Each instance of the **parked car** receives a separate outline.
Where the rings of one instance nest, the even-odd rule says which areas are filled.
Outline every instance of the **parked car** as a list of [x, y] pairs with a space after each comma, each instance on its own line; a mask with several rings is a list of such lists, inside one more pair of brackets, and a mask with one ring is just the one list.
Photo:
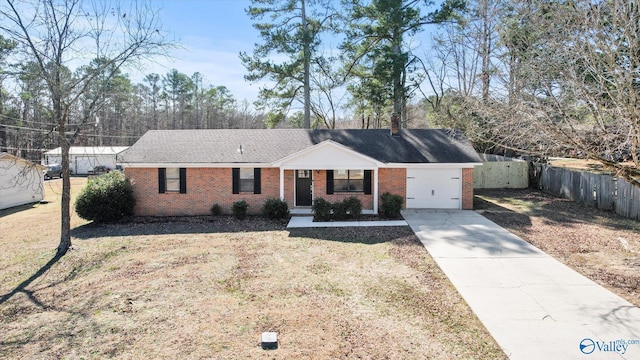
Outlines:
[[98, 165], [100, 166], [96, 166], [92, 169], [88, 171], [89, 175], [99, 175], [110, 172], [111, 170], [110, 168], [102, 165]]
[[44, 178], [45, 179], [51, 179], [55, 177], [63, 178], [62, 177], [62, 166], [58, 164], [49, 164], [51, 165], [47, 165], [47, 169], [43, 170]]

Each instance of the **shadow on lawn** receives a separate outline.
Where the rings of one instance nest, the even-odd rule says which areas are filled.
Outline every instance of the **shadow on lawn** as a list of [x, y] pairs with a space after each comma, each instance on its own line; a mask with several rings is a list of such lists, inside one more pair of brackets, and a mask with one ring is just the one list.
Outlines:
[[[70, 255], [70, 251], [76, 251], [72, 248], [65, 254], [61, 255], [56, 253], [52, 258], [32, 275], [17, 286], [16, 288], [0, 297], [0, 305], [8, 301], [15, 295], [19, 293], [24, 293], [34, 305], [42, 309], [51, 309], [61, 312], [74, 313], [67, 309], [59, 308], [52, 304], [48, 305], [39, 300], [36, 296], [37, 292], [48, 288], [52, 288], [64, 283], [71, 281], [78, 277], [83, 275], [90, 271], [101, 267], [105, 261], [123, 251], [127, 251], [125, 246], [102, 252], [92, 257], [84, 257], [80, 259]], [[59, 269], [54, 276], [55, 280], [50, 280], [38, 282], [36, 288], [31, 289], [27, 289], [33, 282], [44, 275], [65, 256], [71, 256], [71, 259], [64, 264], [61, 264], [62, 270]], [[92, 309], [89, 305], [88, 309]]]
[[405, 237], [414, 235], [413, 231], [407, 226], [399, 227], [349, 227], [313, 228], [295, 228], [289, 229], [289, 237], [301, 237], [349, 243], [360, 243], [370, 245], [394, 241]]
[[474, 210], [486, 218], [494, 222], [504, 228], [511, 231], [512, 230], [524, 231], [531, 228], [532, 224], [530, 216], [522, 214], [485, 200], [476, 196], [474, 199]]
[[16, 213], [34, 208], [35, 208], [38, 203], [31, 203], [29, 204], [21, 205], [5, 209], [0, 210], [0, 218]]
[[0, 305], [6, 302], [12, 297], [18, 293], [22, 293], [26, 294], [33, 303], [40, 307], [47, 307], [39, 301], [34, 295], [34, 292], [26, 289], [30, 284], [44, 274], [65, 255], [57, 254], [31, 276], [27, 279], [21, 283], [14, 289], [10, 292], [1, 296], [0, 299]]
[[[530, 226], [530, 217], [537, 217], [542, 219], [545, 223], [560, 226], [569, 227], [579, 223], [592, 223], [596, 222], [608, 228], [619, 230], [635, 230], [640, 231], [640, 222], [622, 217], [614, 212], [587, 206], [566, 199], [558, 198], [540, 191], [532, 189], [504, 189], [488, 190], [476, 190], [476, 195], [501, 201], [511, 203], [521, 209], [519, 213], [484, 200], [476, 196], [474, 200], [474, 208], [490, 219], [503, 221], [502, 216], [506, 217], [508, 225], [501, 225], [505, 227], [514, 226], [520, 229]], [[512, 217], [526, 220], [526, 224], [516, 224]], [[497, 214], [491, 215], [494, 211]]]
[[241, 220], [236, 219], [231, 216], [220, 216], [216, 217], [206, 216], [191, 216], [187, 217], [132, 218], [127, 221], [113, 224], [99, 224], [91, 223], [72, 229], [72, 237], [85, 240], [102, 237], [116, 237], [150, 235], [179, 234], [198, 234], [238, 232], [250, 232], [277, 231], [286, 229], [287, 220], [270, 220], [259, 216], [251, 217]]

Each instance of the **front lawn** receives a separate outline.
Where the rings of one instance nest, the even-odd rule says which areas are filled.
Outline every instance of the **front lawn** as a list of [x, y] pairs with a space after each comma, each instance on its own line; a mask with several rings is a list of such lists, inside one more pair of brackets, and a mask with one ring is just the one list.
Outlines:
[[[223, 217], [213, 221], [200, 218], [94, 226], [74, 217], [74, 249], [26, 287], [0, 304], [0, 358], [206, 358], [227, 359], [250, 358], [325, 359], [343, 358], [390, 359], [411, 359], [506, 358], [498, 346], [434, 262], [409, 228], [344, 228], [284, 230], [282, 223], [253, 218], [243, 222]], [[44, 208], [59, 205], [54, 199], [52, 203], [17, 212], [0, 213], [0, 243], [6, 255], [0, 258], [0, 297], [13, 291], [52, 258], [59, 234], [55, 226], [57, 213]], [[267, 351], [260, 348], [260, 334], [264, 331], [277, 331], [280, 349]]]

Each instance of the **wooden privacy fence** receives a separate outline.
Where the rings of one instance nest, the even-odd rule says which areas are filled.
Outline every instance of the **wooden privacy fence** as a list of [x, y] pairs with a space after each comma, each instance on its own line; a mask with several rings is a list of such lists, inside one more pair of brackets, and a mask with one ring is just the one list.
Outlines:
[[483, 161], [483, 166], [474, 166], [474, 189], [490, 189], [507, 188], [522, 189], [528, 187], [528, 163], [525, 161], [495, 155], [479, 154]]
[[545, 164], [542, 168], [541, 182], [542, 190], [559, 197], [566, 198], [584, 205], [606, 210], [613, 210], [618, 214], [633, 219], [640, 219], [640, 189], [623, 179], [611, 174], [600, 174], [554, 167]]

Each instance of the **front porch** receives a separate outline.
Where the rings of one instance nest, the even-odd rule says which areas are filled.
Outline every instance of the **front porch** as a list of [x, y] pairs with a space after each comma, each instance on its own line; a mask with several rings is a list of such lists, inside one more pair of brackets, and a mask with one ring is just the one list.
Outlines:
[[[352, 197], [359, 199], [362, 204], [362, 214], [373, 215], [378, 214], [378, 202], [377, 169], [336, 170], [332, 169], [286, 169], [280, 168], [280, 198], [288, 202], [292, 215], [311, 215], [313, 201], [320, 198], [333, 203], [339, 202]], [[351, 176], [350, 185], [344, 185], [345, 180], [341, 178]]]
[[274, 163], [275, 167], [279, 168], [280, 182], [279, 187], [281, 199], [289, 203], [292, 215], [311, 215], [311, 206], [315, 199], [322, 198], [331, 202], [338, 202], [350, 197], [357, 197], [363, 204], [363, 214], [378, 214], [378, 184], [379, 168], [385, 164], [363, 155], [333, 141], [328, 140]]

